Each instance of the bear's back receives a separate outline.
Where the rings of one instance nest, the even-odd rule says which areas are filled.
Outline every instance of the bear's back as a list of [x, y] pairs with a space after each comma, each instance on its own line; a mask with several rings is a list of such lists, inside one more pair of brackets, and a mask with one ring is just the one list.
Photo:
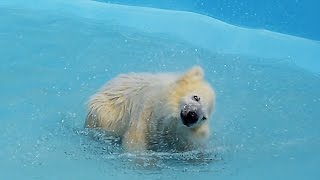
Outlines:
[[113, 79], [104, 86], [101, 90], [103, 92], [107, 92], [112, 96], [117, 96], [121, 95], [121, 97], [130, 99], [138, 96], [142, 98], [146, 96], [149, 92], [154, 92], [155, 89], [160, 88], [162, 89], [167, 87], [171, 85], [176, 79], [177, 75], [168, 73], [150, 74], [152, 73], [127, 73], [129, 74], [124, 74], [120, 75]]

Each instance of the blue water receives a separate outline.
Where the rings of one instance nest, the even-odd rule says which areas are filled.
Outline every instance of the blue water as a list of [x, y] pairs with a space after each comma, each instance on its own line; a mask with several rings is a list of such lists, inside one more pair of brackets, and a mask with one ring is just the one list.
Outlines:
[[[320, 66], [319, 62], [320, 42], [261, 30], [239, 28], [221, 23], [213, 19], [188, 13], [134, 8], [90, 1], [33, 1], [29, 5], [18, 1], [0, 1], [0, 80], [1, 84], [0, 105], [1, 118], [0, 139], [0, 179], [137, 179], [319, 179], [320, 123]], [[213, 85], [217, 93], [217, 108], [212, 120], [213, 133], [205, 156], [200, 158], [197, 152], [175, 153], [148, 153], [137, 155], [126, 153], [115, 143], [115, 139], [109, 138], [98, 132], [92, 132], [82, 129], [86, 113], [85, 104], [89, 96], [108, 80], [118, 74], [132, 71], [143, 72], [183, 71], [195, 64], [201, 64], [206, 72], [206, 77]], [[145, 163], [136, 163], [136, 158], [143, 159]], [[170, 22], [165, 28], [159, 24]]]
[[247, 27], [261, 28], [288, 34], [294, 35], [311, 39], [320, 40], [320, 24], [318, 23], [320, 15], [319, 6], [320, 8], [320, 1], [316, 0], [236, 0], [163, 0], [159, 1], [141, 0], [99, 0], [99, 1], [112, 3], [127, 4], [138, 6], [144, 6], [168, 9], [191, 11], [194, 12], [207, 15], [236, 25]]

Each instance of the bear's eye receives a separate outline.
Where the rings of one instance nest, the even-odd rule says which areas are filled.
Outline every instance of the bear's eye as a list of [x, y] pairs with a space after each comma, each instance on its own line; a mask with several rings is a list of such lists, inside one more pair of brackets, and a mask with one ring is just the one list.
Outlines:
[[200, 101], [200, 97], [196, 95], [195, 94], [192, 98], [193, 100], [199, 102]]

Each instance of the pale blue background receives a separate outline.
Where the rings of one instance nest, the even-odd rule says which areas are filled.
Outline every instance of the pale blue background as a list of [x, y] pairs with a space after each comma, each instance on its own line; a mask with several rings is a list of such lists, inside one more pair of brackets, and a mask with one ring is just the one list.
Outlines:
[[[210, 10], [229, 5], [225, 2], [201, 6], [188, 0], [184, 4], [173, 1], [168, 4], [145, 3], [149, 6], [171, 9], [182, 9], [210, 15], [210, 17], [188, 12], [167, 11], [155, 9], [122, 6], [87, 0], [31, 0], [27, 2], [22, 0], [0, 1], [0, 81], [1, 85], [0, 102], [0, 179], [254, 179], [315, 179], [319, 179], [320, 147], [320, 90], [320, 44], [318, 38], [316, 17], [305, 18], [310, 22], [287, 17], [289, 22], [285, 25], [278, 19], [274, 18], [279, 11], [276, 7], [287, 7], [288, 2], [284, 1], [274, 5], [272, 16], [261, 16], [261, 22], [250, 20], [251, 16], [232, 17], [232, 13], [242, 14], [245, 10], [265, 14], [254, 7], [262, 5], [251, 4], [238, 11], [233, 3], [229, 12]], [[149, 153], [138, 155], [123, 152], [121, 148], [114, 143], [115, 139], [106, 138], [99, 132], [84, 130], [83, 125], [86, 113], [85, 105], [88, 98], [107, 81], [118, 74], [129, 72], [148, 72], [183, 71], [198, 63], [205, 69], [206, 78], [213, 86], [217, 94], [217, 107], [211, 123], [213, 131], [204, 159], [198, 159], [197, 152], [179, 153]], [[315, 12], [316, 3], [309, 9], [291, 9], [294, 16]], [[243, 28], [214, 19], [216, 15], [218, 19], [259, 29]], [[300, 37], [277, 33], [269, 30], [301, 35]], [[143, 159], [146, 164], [135, 165], [137, 159]], [[129, 2], [134, 5], [144, 5], [144, 2]], [[291, 26], [296, 23], [306, 23], [300, 26]], [[271, 0], [267, 7], [272, 6]]]

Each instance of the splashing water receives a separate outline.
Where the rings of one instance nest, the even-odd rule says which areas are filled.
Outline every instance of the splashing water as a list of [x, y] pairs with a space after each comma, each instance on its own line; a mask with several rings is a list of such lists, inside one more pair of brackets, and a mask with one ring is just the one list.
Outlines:
[[[2, 60], [0, 65], [1, 101], [0, 156], [1, 179], [23, 178], [44, 179], [72, 179], [105, 178], [109, 177], [138, 179], [145, 178], [172, 178], [187, 179], [198, 178], [211, 179], [215, 177], [222, 179], [251, 177], [250, 179], [269, 179], [274, 177], [296, 179], [312, 179], [319, 176], [317, 166], [320, 159], [316, 154], [320, 149], [319, 129], [320, 79], [318, 75], [302, 69], [288, 59], [274, 59], [238, 54], [214, 53], [178, 38], [163, 34], [141, 32], [132, 28], [111, 25], [98, 19], [84, 18], [67, 14], [32, 10], [4, 8], [0, 7], [0, 45]], [[183, 71], [195, 64], [200, 64], [205, 68], [207, 80], [214, 86], [217, 93], [217, 107], [211, 123], [213, 134], [205, 154], [198, 151], [179, 153], [162, 153], [150, 152], [134, 154], [124, 152], [117, 138], [107, 137], [99, 131], [90, 131], [83, 128], [86, 113], [85, 102], [102, 84], [119, 73], [148, 71], [149, 72]]]

